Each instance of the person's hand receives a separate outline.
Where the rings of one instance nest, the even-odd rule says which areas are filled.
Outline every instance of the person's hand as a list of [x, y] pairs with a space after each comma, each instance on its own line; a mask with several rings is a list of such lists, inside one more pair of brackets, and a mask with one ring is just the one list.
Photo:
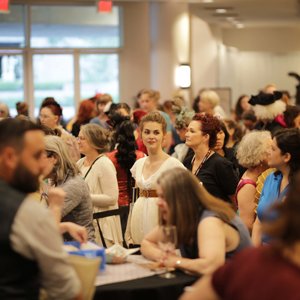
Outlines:
[[48, 192], [48, 204], [50, 208], [57, 208], [61, 209], [63, 205], [66, 194], [63, 189], [59, 188], [50, 188]]
[[179, 258], [177, 255], [173, 254], [167, 254], [169, 255], [164, 255], [161, 261], [161, 264], [166, 267], [169, 268], [174, 268], [176, 267], [176, 263]]
[[62, 233], [67, 232], [77, 241], [81, 243], [86, 243], [88, 237], [87, 232], [85, 227], [81, 226], [71, 222], [63, 222], [59, 224], [61, 225], [60, 226]]

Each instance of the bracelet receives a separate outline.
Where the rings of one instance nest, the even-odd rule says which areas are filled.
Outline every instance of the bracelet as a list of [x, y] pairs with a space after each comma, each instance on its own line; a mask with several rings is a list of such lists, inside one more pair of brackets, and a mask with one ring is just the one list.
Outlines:
[[181, 261], [182, 260], [178, 259], [175, 264], [176, 268], [180, 267], [181, 265]]

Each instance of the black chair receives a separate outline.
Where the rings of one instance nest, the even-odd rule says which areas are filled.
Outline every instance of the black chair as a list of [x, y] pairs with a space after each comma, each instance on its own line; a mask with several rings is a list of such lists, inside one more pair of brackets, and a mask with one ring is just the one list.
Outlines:
[[[103, 234], [99, 221], [99, 219], [100, 219], [112, 216], [120, 216], [120, 208], [116, 209], [100, 212], [93, 213], [93, 219], [96, 220], [97, 226], [99, 230], [101, 240], [104, 247], [107, 248]], [[124, 236], [123, 239], [124, 241]]]

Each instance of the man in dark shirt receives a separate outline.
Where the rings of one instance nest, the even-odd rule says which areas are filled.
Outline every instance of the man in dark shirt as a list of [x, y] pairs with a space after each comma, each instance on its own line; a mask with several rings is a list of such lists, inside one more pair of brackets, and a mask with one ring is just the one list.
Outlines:
[[39, 127], [30, 121], [18, 119], [7, 119], [0, 121], [0, 216], [1, 223], [0, 230], [0, 299], [39, 299], [39, 290], [42, 286], [46, 291], [49, 299], [81, 299], [80, 290], [80, 283], [73, 269], [67, 262], [67, 255], [62, 248], [62, 240], [57, 226], [51, 213], [33, 200], [27, 194], [37, 191], [39, 187], [39, 178], [43, 171], [45, 159], [45, 153], [44, 136]]

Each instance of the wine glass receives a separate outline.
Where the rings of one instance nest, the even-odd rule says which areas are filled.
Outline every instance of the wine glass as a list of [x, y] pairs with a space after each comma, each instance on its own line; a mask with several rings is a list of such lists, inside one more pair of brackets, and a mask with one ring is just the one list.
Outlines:
[[[160, 249], [163, 251], [165, 256], [167, 256], [170, 254], [174, 254], [175, 248], [176, 250], [177, 238], [177, 233], [176, 226], [172, 225], [168, 225], [164, 226], [161, 226], [162, 237], [158, 244]], [[176, 275], [170, 272], [174, 268], [169, 269], [167, 266], [164, 273], [159, 276], [167, 279], [176, 277], [174, 276]]]

